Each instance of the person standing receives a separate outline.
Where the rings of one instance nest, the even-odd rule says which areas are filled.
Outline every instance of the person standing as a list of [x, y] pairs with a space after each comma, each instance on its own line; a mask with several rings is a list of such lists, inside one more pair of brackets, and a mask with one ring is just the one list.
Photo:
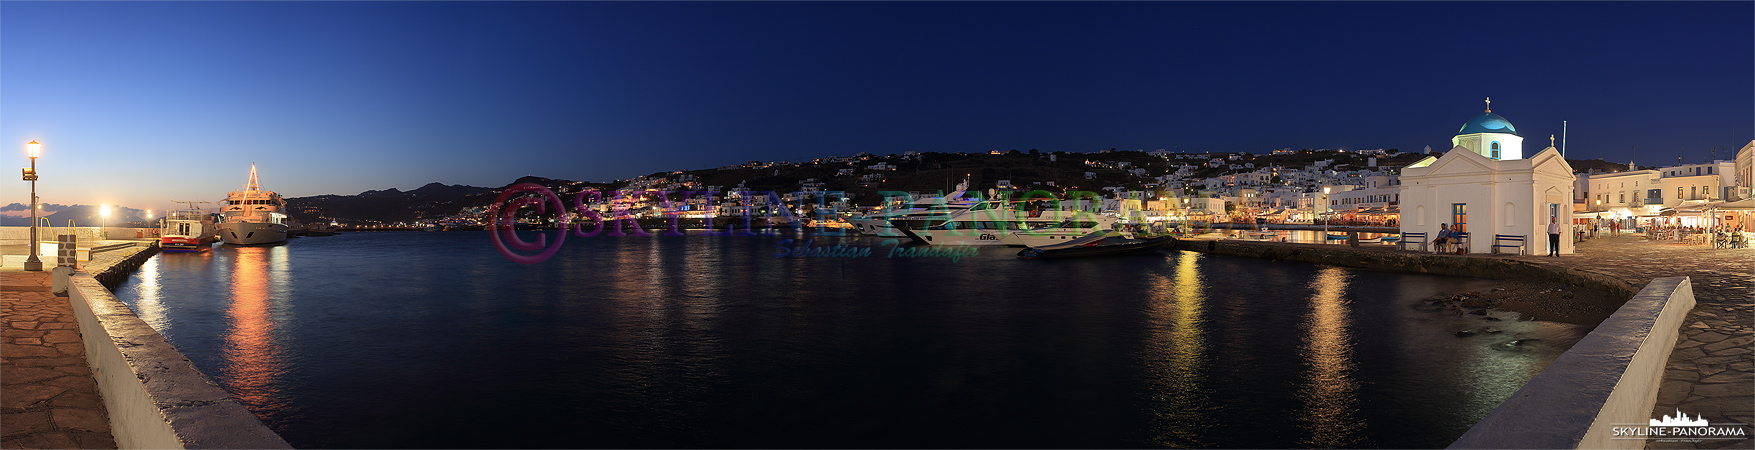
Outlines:
[[1559, 252], [1560, 234], [1560, 227], [1557, 221], [1557, 217], [1551, 216], [1547, 230], [1549, 237], [1549, 256], [1558, 256]]

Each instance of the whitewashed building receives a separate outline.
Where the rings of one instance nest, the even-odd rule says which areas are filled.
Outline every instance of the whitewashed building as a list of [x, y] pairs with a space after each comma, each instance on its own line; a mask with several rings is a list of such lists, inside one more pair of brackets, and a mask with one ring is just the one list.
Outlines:
[[[1510, 122], [1488, 110], [1464, 124], [1452, 141], [1457, 146], [1437, 157], [1428, 157], [1402, 169], [1400, 176], [1400, 230], [1405, 233], [1425, 232], [1429, 242], [1443, 224], [1458, 225], [1469, 234], [1468, 251], [1472, 253], [1490, 252], [1495, 235], [1523, 236], [1531, 254], [1546, 254], [1548, 247], [1546, 228], [1552, 215], [1562, 224], [1563, 234], [1571, 231], [1573, 190], [1576, 179], [1570, 166], [1553, 145], [1523, 159], [1522, 140]], [[1560, 254], [1573, 253], [1571, 238], [1560, 239]]]

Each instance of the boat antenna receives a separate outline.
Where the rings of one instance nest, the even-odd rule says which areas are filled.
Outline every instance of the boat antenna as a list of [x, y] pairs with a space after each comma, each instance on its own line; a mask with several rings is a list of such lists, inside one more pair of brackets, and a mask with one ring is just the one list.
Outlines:
[[257, 191], [259, 186], [256, 166], [252, 161], [251, 169], [248, 181], [245, 187], [245, 191]]

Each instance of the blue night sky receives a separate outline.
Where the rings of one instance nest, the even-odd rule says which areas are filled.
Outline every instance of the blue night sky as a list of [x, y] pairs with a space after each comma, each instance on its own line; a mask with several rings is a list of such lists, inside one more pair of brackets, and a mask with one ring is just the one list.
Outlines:
[[0, 138], [11, 177], [0, 203], [29, 201], [16, 168], [28, 165], [22, 143], [43, 142], [43, 201], [167, 209], [173, 200], [216, 200], [243, 183], [251, 162], [259, 164], [264, 186], [291, 197], [443, 183], [498, 187], [524, 175], [606, 182], [664, 170], [705, 168], [751, 160], [796, 160], [861, 152], [1150, 149], [1264, 152], [1284, 147], [1444, 149], [1463, 122], [1482, 111], [1484, 97], [1526, 137], [1526, 153], [1540, 149], [1569, 120], [1569, 156], [1655, 164], [1702, 161], [1714, 146], [1724, 160], [1755, 133], [1755, 3], [1514, 2], [1328, 3], [1219, 2], [1031, 3], [334, 2], [26, 2], [0, 1]]

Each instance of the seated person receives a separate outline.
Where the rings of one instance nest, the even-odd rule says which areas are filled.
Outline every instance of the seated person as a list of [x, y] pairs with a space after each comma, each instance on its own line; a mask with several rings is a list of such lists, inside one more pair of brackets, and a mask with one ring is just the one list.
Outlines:
[[1450, 244], [1452, 244], [1452, 234], [1448, 224], [1441, 224], [1441, 229], [1436, 235], [1432, 242], [1436, 252], [1441, 253], [1447, 252]]

